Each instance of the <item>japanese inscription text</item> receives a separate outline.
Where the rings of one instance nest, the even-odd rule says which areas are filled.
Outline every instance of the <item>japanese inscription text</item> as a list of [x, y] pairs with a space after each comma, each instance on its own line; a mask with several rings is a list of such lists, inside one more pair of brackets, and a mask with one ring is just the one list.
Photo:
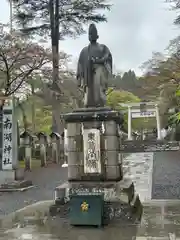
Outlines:
[[3, 169], [11, 169], [12, 167], [12, 114], [4, 114], [3, 119], [3, 154], [2, 165]]

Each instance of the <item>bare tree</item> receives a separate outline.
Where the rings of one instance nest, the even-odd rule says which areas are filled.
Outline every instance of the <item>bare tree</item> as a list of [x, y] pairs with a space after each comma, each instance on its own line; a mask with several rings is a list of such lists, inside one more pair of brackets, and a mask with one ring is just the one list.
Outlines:
[[1, 24], [0, 27], [0, 88], [4, 95], [9, 96], [16, 92], [33, 72], [38, 72], [47, 64], [51, 61], [51, 52], [45, 49], [39, 45], [30, 41], [23, 37], [17, 33], [9, 34], [6, 30], [6, 26]]

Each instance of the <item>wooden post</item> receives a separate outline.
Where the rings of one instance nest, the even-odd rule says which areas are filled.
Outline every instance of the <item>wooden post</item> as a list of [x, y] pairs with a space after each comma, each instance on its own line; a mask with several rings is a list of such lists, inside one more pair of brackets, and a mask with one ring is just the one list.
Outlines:
[[46, 148], [47, 141], [47, 137], [44, 133], [40, 132], [41, 133], [37, 133], [39, 134], [37, 135], [40, 142], [40, 153], [41, 167], [45, 167], [47, 164]]

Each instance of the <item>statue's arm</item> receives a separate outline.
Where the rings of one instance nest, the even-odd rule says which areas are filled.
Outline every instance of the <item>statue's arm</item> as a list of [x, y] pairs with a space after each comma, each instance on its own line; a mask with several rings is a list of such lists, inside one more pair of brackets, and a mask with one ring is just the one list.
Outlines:
[[106, 54], [107, 58], [106, 56], [106, 61], [108, 64], [109, 65], [111, 74], [112, 74], [112, 72], [113, 60], [112, 55], [109, 49], [106, 47], [106, 52], [107, 56]]
[[107, 46], [103, 45], [103, 57], [100, 59], [96, 59], [95, 62], [100, 64], [107, 63], [110, 65], [111, 71], [112, 73], [112, 55], [110, 51]]
[[103, 56], [104, 61], [106, 61], [111, 60], [112, 62], [112, 55], [110, 51], [107, 46], [104, 45], [104, 58]]
[[81, 52], [78, 60], [77, 68], [76, 77], [77, 79], [81, 76], [82, 70], [81, 57], [82, 53]]
[[107, 63], [110, 68], [111, 69], [109, 69], [112, 74], [112, 64], [113, 66], [112, 59], [112, 55], [110, 51], [107, 46], [104, 45], [104, 55], [103, 59], [104, 63]]

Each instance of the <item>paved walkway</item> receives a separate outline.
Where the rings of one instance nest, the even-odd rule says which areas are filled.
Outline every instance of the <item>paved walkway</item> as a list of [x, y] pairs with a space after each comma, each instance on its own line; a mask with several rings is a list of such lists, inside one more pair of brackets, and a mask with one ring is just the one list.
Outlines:
[[0, 217], [7, 214], [24, 207], [29, 204], [39, 201], [46, 200], [52, 200], [53, 198], [54, 191], [55, 187], [63, 182], [67, 179], [67, 168], [63, 168], [58, 165], [51, 165], [46, 168], [41, 168], [35, 169], [31, 172], [26, 173], [26, 178], [32, 180], [35, 186], [36, 187], [24, 192], [2, 193], [0, 195]]
[[27, 220], [23, 227], [22, 222], [21, 223], [22, 227], [10, 229], [4, 234], [1, 235], [2, 231], [0, 231], [0, 239], [5, 240], [13, 239], [14, 240], [27, 239], [42, 240], [59, 240], [57, 239], [65, 240], [69, 239], [70, 240], [110, 240], [108, 239], [115, 240], [119, 239], [122, 240], [175, 240], [180, 240], [180, 200], [174, 204], [173, 202], [165, 203], [158, 200], [158, 204], [153, 205], [145, 206], [141, 223], [136, 229], [136, 225], [119, 224], [117, 225], [109, 225], [103, 228], [87, 228], [72, 227], [64, 221], [58, 218], [48, 221], [44, 221], [45, 225], [36, 223], [36, 225], [32, 225], [32, 218], [30, 221], [29, 226]]
[[[124, 175], [131, 178], [135, 184], [136, 190], [140, 195], [142, 201], [153, 199], [180, 199], [180, 169], [179, 152], [164, 152], [162, 153], [144, 153], [132, 154], [124, 159], [123, 164]], [[35, 169], [31, 172], [26, 174], [27, 179], [33, 180], [33, 183], [36, 187], [25, 192], [4, 193], [0, 193], [0, 217], [6, 214], [10, 213], [23, 207], [27, 205], [38, 201], [47, 200], [52, 200], [54, 192], [55, 187], [67, 180], [67, 168], [63, 168], [58, 165], [51, 165], [46, 168], [41, 168]]]

